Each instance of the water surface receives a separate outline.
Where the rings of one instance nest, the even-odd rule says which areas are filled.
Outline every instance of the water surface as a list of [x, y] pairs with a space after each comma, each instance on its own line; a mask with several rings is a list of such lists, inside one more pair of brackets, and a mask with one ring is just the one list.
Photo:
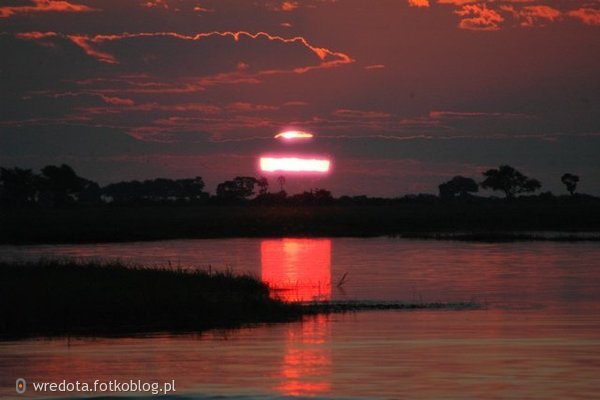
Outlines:
[[474, 300], [486, 305], [482, 311], [386, 311], [315, 317], [300, 323], [272, 325], [198, 335], [158, 335], [142, 338], [32, 340], [0, 343], [0, 396], [14, 398], [14, 378], [45, 381], [143, 378], [162, 382], [175, 378], [179, 394], [201, 398], [208, 396], [309, 396], [333, 398], [513, 398], [517, 399], [596, 398], [600, 387], [600, 252], [598, 243], [523, 242], [494, 244], [390, 239], [325, 238], [319, 239], [248, 239], [190, 240], [92, 245], [27, 246], [0, 246], [0, 257], [33, 259], [43, 256], [64, 256], [84, 258], [116, 258], [158, 266], [222, 269], [258, 276], [277, 289], [276, 294], [288, 300], [340, 300], [451, 301]]

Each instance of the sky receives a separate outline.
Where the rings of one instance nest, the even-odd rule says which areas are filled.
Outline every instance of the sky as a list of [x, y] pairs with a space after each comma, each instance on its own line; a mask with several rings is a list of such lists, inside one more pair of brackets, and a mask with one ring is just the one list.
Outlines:
[[[335, 195], [401, 196], [410, 193], [437, 193], [437, 185], [459, 174], [481, 181], [483, 171], [506, 163], [543, 182], [542, 192], [567, 193], [559, 178], [566, 171], [580, 176], [579, 191], [600, 196], [600, 0], [308, 0], [302, 1], [238, 0], [3, 0], [0, 4], [0, 166], [38, 169], [49, 164], [69, 164], [82, 176], [103, 184], [131, 179], [203, 177], [211, 193], [219, 182], [238, 176], [259, 176], [257, 157], [272, 152], [324, 155], [333, 158], [333, 171], [326, 177], [287, 176], [286, 189], [291, 192], [317, 187], [330, 189]], [[284, 146], [272, 137], [284, 129], [302, 129], [316, 135], [310, 143]]]

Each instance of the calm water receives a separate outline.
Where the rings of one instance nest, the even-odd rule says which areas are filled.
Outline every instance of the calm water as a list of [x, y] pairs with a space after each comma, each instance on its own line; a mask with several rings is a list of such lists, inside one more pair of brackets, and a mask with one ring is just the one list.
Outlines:
[[93, 381], [97, 379], [176, 381], [177, 394], [201, 398], [213, 396], [253, 398], [257, 397], [308, 396], [331, 398], [500, 398], [533, 399], [598, 398], [600, 385], [600, 247], [597, 243], [551, 243], [533, 242], [490, 244], [389, 239], [341, 239], [262, 239], [190, 240], [116, 244], [48, 246], [0, 246], [0, 258], [36, 259], [42, 256], [65, 256], [83, 258], [116, 258], [160, 266], [225, 269], [256, 275], [278, 290], [278, 295], [289, 300], [334, 299], [453, 301], [472, 300], [487, 304], [487, 309], [475, 311], [400, 311], [368, 312], [312, 318], [301, 323], [283, 324], [196, 335], [119, 339], [71, 339], [0, 342], [0, 397], [14, 398], [14, 383], [17, 376], [33, 381]]

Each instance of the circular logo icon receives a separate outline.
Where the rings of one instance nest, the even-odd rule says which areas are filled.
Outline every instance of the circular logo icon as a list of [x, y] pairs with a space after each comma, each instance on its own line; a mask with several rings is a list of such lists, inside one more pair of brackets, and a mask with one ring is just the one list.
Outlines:
[[23, 394], [26, 390], [26, 380], [22, 378], [18, 378], [16, 381], [16, 392], [19, 394]]

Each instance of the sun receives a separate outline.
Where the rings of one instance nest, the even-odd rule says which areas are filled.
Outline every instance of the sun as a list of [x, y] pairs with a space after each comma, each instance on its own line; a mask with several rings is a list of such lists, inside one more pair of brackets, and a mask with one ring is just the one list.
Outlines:
[[260, 169], [265, 172], [306, 172], [325, 173], [329, 171], [331, 163], [328, 159], [307, 158], [295, 157], [260, 157]]
[[304, 140], [313, 138], [313, 134], [308, 132], [295, 130], [288, 130], [290, 131], [285, 131], [281, 132], [274, 136], [275, 139], [292, 140]]

